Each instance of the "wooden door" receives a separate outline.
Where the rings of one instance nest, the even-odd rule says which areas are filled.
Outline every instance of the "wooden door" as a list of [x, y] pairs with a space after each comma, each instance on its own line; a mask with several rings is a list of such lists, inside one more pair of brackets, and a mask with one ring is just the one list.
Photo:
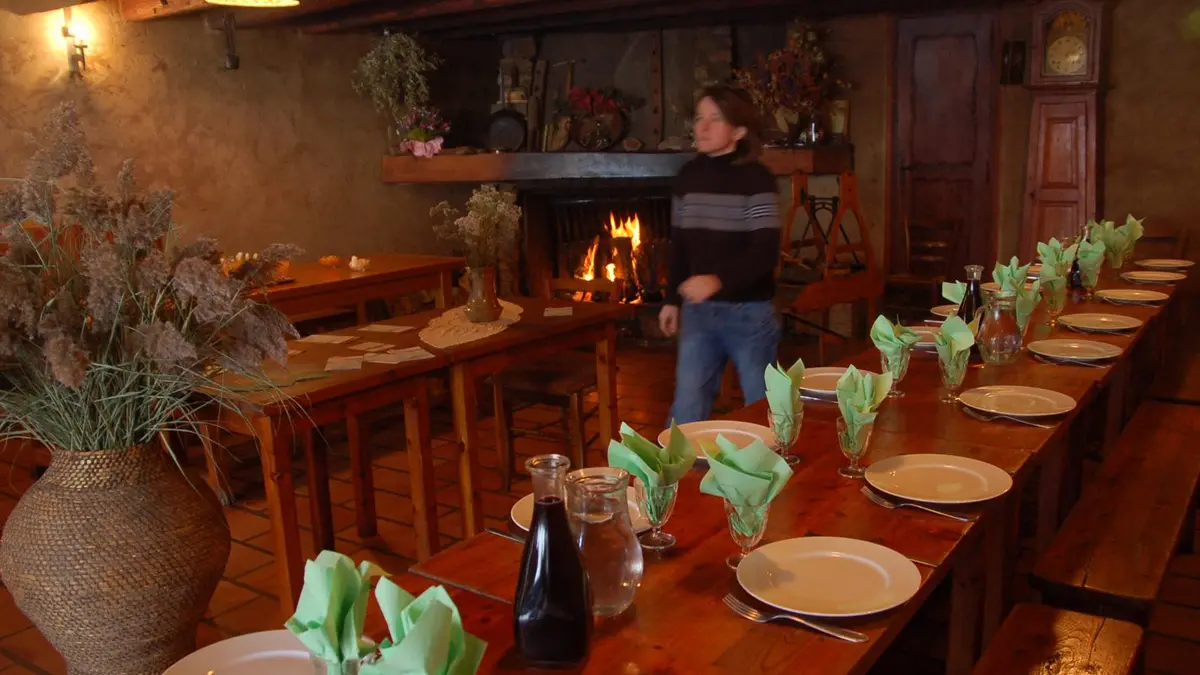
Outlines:
[[1095, 90], [1075, 93], [1038, 94], [1033, 103], [1027, 176], [1027, 191], [1019, 253], [1024, 257], [1032, 255], [1037, 242], [1054, 237], [1061, 239], [1076, 237], [1084, 223], [1096, 213], [1096, 95]]
[[997, 185], [994, 168], [999, 57], [994, 46], [995, 16], [987, 12], [945, 16], [904, 18], [897, 21], [894, 151], [893, 161], [894, 205], [889, 240], [889, 268], [895, 272], [906, 271], [905, 221], [930, 225], [956, 223], [960, 232], [951, 267], [958, 272], [966, 263], [991, 266], [996, 257], [995, 205]]

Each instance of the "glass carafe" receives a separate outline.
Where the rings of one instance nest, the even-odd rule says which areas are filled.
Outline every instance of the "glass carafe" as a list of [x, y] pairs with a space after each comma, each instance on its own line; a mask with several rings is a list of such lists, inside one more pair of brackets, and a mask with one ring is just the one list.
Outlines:
[[984, 305], [981, 286], [981, 279], [984, 268], [980, 265], [968, 265], [964, 267], [966, 274], [966, 290], [957, 315], [966, 323], [971, 323]]
[[565, 479], [570, 460], [561, 455], [539, 455], [527, 461], [526, 467], [533, 481], [535, 504], [528, 537], [523, 553], [514, 605], [514, 633], [516, 649], [529, 666], [566, 667], [580, 664], [587, 658], [593, 623], [591, 592], [580, 552], [577, 547], [564, 500]]
[[594, 615], [601, 617], [618, 615], [631, 605], [643, 574], [643, 553], [632, 526], [629, 510], [631, 476], [626, 470], [610, 467], [596, 467], [573, 471], [567, 477], [567, 504], [579, 549], [582, 555], [592, 594]]
[[976, 343], [979, 348], [980, 355], [986, 365], [1000, 365], [1014, 363], [1022, 348], [1022, 337], [1016, 317], [1016, 294], [996, 292], [991, 294], [984, 308], [976, 336]]

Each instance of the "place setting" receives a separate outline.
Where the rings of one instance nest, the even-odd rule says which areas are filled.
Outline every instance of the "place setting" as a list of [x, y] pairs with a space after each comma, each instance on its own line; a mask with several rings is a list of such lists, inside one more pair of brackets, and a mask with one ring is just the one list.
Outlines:
[[1105, 368], [1111, 365], [1111, 361], [1124, 353], [1121, 348], [1111, 344], [1090, 340], [1064, 339], [1046, 339], [1029, 343], [1026, 348], [1036, 360], [1053, 365], [1074, 365], [1097, 368]]
[[1047, 419], [1061, 416], [1073, 410], [1077, 401], [1065, 394], [1044, 388], [1018, 385], [988, 385], [967, 390], [957, 395], [955, 399], [965, 414], [980, 421], [990, 422], [1003, 420], [1043, 429], [1053, 429], [1057, 423], [1047, 423]]
[[1135, 265], [1152, 270], [1171, 271], [1185, 270], [1195, 265], [1194, 261], [1181, 259], [1163, 258], [1153, 258], [1134, 261]]
[[1127, 336], [1129, 331], [1133, 331], [1141, 327], [1144, 323], [1141, 319], [1124, 315], [1104, 313], [1077, 313], [1060, 316], [1057, 322], [1075, 332], [1088, 333], [1098, 333]]
[[1137, 284], [1174, 284], [1187, 278], [1187, 275], [1179, 272], [1155, 270], [1140, 270], [1121, 273], [1120, 277], [1125, 280]]
[[1123, 304], [1156, 307], [1169, 299], [1169, 295], [1158, 291], [1135, 289], [1104, 289], [1096, 291], [1095, 296], [1106, 302], [1119, 305]]

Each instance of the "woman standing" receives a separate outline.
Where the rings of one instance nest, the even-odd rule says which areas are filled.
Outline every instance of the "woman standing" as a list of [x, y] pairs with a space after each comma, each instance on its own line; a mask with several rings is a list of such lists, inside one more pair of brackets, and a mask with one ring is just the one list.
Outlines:
[[670, 418], [678, 424], [708, 419], [727, 361], [734, 361], [747, 405], [765, 397], [765, 367], [776, 360], [781, 328], [774, 309], [775, 271], [780, 255], [780, 221], [775, 177], [757, 160], [761, 150], [759, 115], [745, 92], [722, 85], [706, 88], [698, 102], [693, 130], [698, 156], [682, 169], [675, 183], [668, 297], [659, 317], [660, 328], [667, 335], [679, 334], [675, 396]]

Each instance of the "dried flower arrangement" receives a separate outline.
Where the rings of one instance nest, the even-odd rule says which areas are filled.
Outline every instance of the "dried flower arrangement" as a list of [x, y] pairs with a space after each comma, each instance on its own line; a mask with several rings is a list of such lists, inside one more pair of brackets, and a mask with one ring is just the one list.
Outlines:
[[24, 179], [4, 179], [13, 185], [0, 193], [0, 222], [8, 249], [0, 263], [0, 440], [29, 439], [55, 449], [74, 451], [122, 450], [152, 442], [161, 431], [195, 432], [199, 409], [214, 402], [196, 391], [210, 391], [218, 404], [236, 409], [240, 396], [215, 378], [220, 367], [264, 383], [263, 358], [283, 363], [287, 355], [286, 338], [297, 336], [291, 323], [273, 307], [250, 300], [244, 291], [270, 283], [279, 265], [300, 252], [291, 245], [270, 245], [225, 276], [215, 241], [205, 238], [168, 253], [164, 249], [177, 228], [172, 219], [173, 194], [169, 191], [140, 192], [135, 185], [133, 161], [123, 163], [112, 191], [98, 185], [85, 139], [73, 106], [56, 108], [33, 140], [37, 146]]
[[490, 185], [484, 185], [473, 192], [467, 203], [467, 213], [463, 215], [444, 201], [432, 208], [429, 214], [439, 222], [434, 227], [436, 233], [441, 237], [454, 242], [465, 256], [470, 267], [477, 268], [493, 267], [502, 256], [510, 253], [515, 245], [520, 226], [522, 209], [515, 205], [515, 196], [512, 192], [498, 189]]
[[445, 136], [450, 130], [450, 124], [444, 120], [436, 109], [428, 106], [417, 106], [411, 108], [400, 124], [405, 131], [406, 139], [422, 142]]
[[379, 111], [387, 115], [396, 124], [401, 125], [410, 111], [427, 106], [429, 98], [427, 75], [435, 71], [442, 61], [436, 54], [428, 53], [413, 36], [400, 32], [391, 32], [384, 34], [377, 44], [360, 60], [354, 73], [353, 86], [356, 92], [371, 99]]
[[836, 64], [822, 43], [824, 36], [816, 27], [797, 21], [789, 25], [787, 45], [764, 56], [760, 54], [753, 67], [734, 71], [736, 83], [746, 90], [762, 113], [769, 118], [775, 119], [781, 130], [787, 130], [789, 124], [796, 124], [801, 117], [810, 117], [824, 108], [837, 94], [850, 88], [851, 84], [835, 77]]

